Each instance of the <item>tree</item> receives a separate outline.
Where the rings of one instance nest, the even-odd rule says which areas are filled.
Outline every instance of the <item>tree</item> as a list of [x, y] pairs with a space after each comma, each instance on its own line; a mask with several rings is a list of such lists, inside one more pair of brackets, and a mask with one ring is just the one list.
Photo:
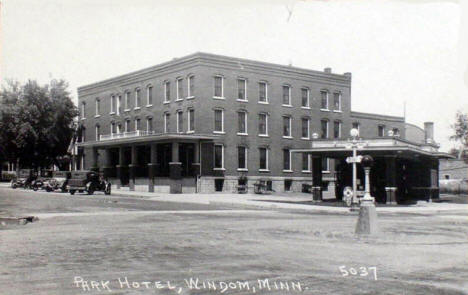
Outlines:
[[35, 168], [48, 166], [54, 163], [62, 169], [65, 164], [62, 160], [67, 153], [67, 148], [73, 133], [72, 124], [73, 120], [78, 114], [77, 110], [70, 98], [70, 94], [67, 89], [68, 85], [64, 80], [57, 81], [53, 80], [50, 84], [41, 86], [35, 81], [30, 80], [23, 85], [10, 81], [0, 90], [0, 155], [10, 161], [16, 161], [22, 166]]
[[461, 159], [464, 154], [466, 154], [466, 152], [465, 152], [468, 148], [468, 114], [464, 114], [460, 111], [459, 110], [456, 114], [456, 118], [455, 123], [450, 126], [454, 130], [455, 134], [451, 136], [450, 135], [450, 139], [456, 141], [460, 143], [460, 147], [458, 149], [457, 159]]

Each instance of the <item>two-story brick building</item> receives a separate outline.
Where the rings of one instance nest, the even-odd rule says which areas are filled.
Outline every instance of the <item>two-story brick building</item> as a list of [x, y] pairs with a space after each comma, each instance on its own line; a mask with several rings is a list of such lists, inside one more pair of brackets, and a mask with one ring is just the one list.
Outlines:
[[[355, 112], [351, 111], [351, 73], [334, 74], [329, 67], [322, 71], [315, 71], [294, 67], [203, 53], [197, 53], [155, 66], [81, 87], [78, 91], [83, 141], [79, 143], [78, 168], [101, 169], [117, 186], [135, 190], [170, 192], [194, 192], [235, 191], [241, 176], [246, 176], [250, 188], [256, 180], [263, 180], [276, 191], [302, 191], [302, 184], [312, 184], [312, 155], [308, 153], [292, 153], [291, 150], [306, 149], [311, 146], [312, 134], [316, 133], [323, 140], [347, 139], [351, 128], [359, 128], [362, 137], [386, 137], [389, 130], [402, 139], [406, 138], [407, 125], [403, 117], [388, 116]], [[323, 182], [335, 181], [334, 161], [322, 156], [320, 163]], [[421, 136], [422, 129], [413, 126], [411, 133]]]

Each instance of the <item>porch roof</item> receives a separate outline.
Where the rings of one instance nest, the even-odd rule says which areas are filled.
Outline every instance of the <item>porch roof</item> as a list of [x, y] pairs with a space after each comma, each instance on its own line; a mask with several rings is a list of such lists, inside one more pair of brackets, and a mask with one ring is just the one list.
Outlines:
[[105, 137], [101, 136], [101, 140], [97, 141], [88, 141], [75, 144], [79, 147], [101, 147], [118, 146], [130, 144], [155, 143], [167, 141], [196, 141], [201, 140], [208, 141], [216, 139], [219, 136], [215, 135], [200, 134], [188, 133], [138, 133], [130, 132], [128, 133], [122, 133], [118, 134], [106, 135]]
[[[396, 137], [376, 138], [360, 139], [355, 142], [358, 147], [358, 153], [361, 154], [364, 152], [372, 155], [383, 156], [387, 155], [424, 156], [439, 158], [453, 158], [452, 155], [438, 151], [438, 145], [431, 143], [424, 144], [412, 142], [407, 140]], [[318, 155], [330, 157], [343, 157], [352, 155], [352, 149], [353, 141], [349, 139], [317, 139], [311, 141], [311, 147], [304, 149], [294, 149], [290, 152], [303, 153], [309, 153], [314, 155]]]

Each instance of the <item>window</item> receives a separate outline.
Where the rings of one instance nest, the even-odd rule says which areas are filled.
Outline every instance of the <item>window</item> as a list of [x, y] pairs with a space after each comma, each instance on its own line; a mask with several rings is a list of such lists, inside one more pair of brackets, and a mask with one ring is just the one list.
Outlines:
[[247, 159], [248, 161], [247, 152], [247, 148], [244, 146], [238, 146], [238, 169], [241, 170], [247, 170]]
[[321, 138], [324, 139], [328, 138], [328, 120], [321, 120]]
[[268, 169], [268, 149], [266, 148], [259, 148], [259, 169], [262, 170], [267, 171]]
[[195, 116], [194, 109], [189, 109], [188, 112], [188, 131], [190, 132], [194, 132], [195, 128]]
[[223, 98], [223, 77], [221, 76], [215, 76], [214, 79], [214, 97], [221, 98]]
[[301, 137], [304, 139], [309, 139], [310, 137], [310, 129], [309, 131], [310, 122], [309, 118], [302, 118], [302, 133]]
[[302, 172], [311, 172], [311, 158], [312, 160], [311, 154], [303, 153], [302, 154]]
[[283, 105], [291, 106], [291, 90], [290, 86], [286, 85], [284, 85], [283, 88]]
[[245, 79], [239, 79], [237, 80], [238, 86], [238, 92], [237, 99], [240, 100], [246, 101], [247, 100], [246, 93], [246, 84], [247, 84]]
[[393, 128], [392, 131], [393, 131], [393, 135], [396, 136], [400, 136], [400, 133], [398, 128]]
[[86, 107], [86, 103], [84, 102], [82, 102], [81, 107], [81, 118], [84, 119], [86, 118], [86, 113], [85, 111]]
[[130, 121], [128, 118], [125, 122], [125, 132], [129, 132], [130, 130]]
[[164, 89], [165, 93], [164, 98], [164, 102], [170, 102], [170, 82], [168, 81], [167, 80], [164, 84]]
[[135, 120], [135, 131], [141, 130], [140, 119], [138, 118], [136, 119]]
[[378, 128], [378, 136], [380, 137], [384, 137], [385, 135], [385, 126], [383, 125], [379, 125]]
[[321, 91], [321, 109], [324, 110], [328, 110], [328, 92], [326, 91]]
[[122, 112], [122, 97], [123, 96], [119, 95], [117, 101], [117, 113], [119, 116]]
[[264, 103], [268, 103], [267, 90], [267, 83], [265, 82], [259, 82], [259, 102]]
[[262, 136], [268, 136], [268, 116], [266, 113], [262, 113], [260, 114], [259, 115], [259, 135]]
[[151, 106], [153, 103], [153, 88], [152, 86], [148, 86], [147, 89], [147, 106]]
[[147, 131], [148, 133], [152, 133], [153, 129], [153, 121], [151, 117], [147, 118]]
[[165, 133], [169, 133], [170, 131], [170, 115], [169, 113], [165, 113], [164, 116], [164, 131]]
[[352, 128], [355, 129], [357, 129], [359, 132], [360, 128], [360, 123], [358, 122], [353, 122], [352, 124]]
[[329, 158], [325, 157], [322, 157], [322, 172], [327, 172], [327, 174], [330, 170], [328, 169], [330, 169], [329, 164]]
[[129, 110], [130, 108], [130, 92], [126, 92], [125, 95], [125, 110]]
[[100, 116], [100, 100], [101, 99], [97, 98], [95, 100], [95, 114], [96, 116]]
[[136, 109], [140, 108], [141, 104], [141, 92], [139, 88], [135, 90], [135, 109]]
[[301, 95], [302, 99], [301, 102], [301, 106], [305, 108], [309, 108], [309, 89], [305, 88], [302, 88], [301, 91]]
[[112, 95], [111, 98], [111, 114], [115, 113], [116, 109], [116, 99], [114, 95]]
[[214, 168], [217, 169], [224, 169], [224, 147], [223, 145], [215, 144], [214, 147]]
[[244, 111], [239, 111], [238, 114], [238, 134], [247, 134], [247, 113]]
[[111, 132], [112, 134], [116, 133], [115, 123], [113, 121], [111, 124]]
[[184, 96], [183, 91], [183, 80], [184, 79], [180, 78], [176, 80], [177, 88], [177, 98], [175, 99], [179, 100], [183, 99]]
[[117, 124], [117, 133], [120, 133], [118, 134], [122, 133], [122, 126], [119, 122], [119, 124]]
[[341, 93], [337, 92], [335, 93], [334, 94], [334, 111], [341, 111]]
[[195, 93], [194, 91], [195, 91], [194, 87], [196, 86], [194, 86], [195, 80], [195, 76], [189, 76], [188, 79], [188, 97], [194, 97]]
[[100, 127], [101, 126], [97, 125], [95, 127], [96, 141], [99, 141], [100, 139]]
[[291, 120], [292, 120], [290, 116], [283, 116], [283, 137], [291, 137]]
[[217, 110], [214, 110], [214, 132], [217, 133], [224, 133], [224, 124], [223, 120], [224, 114], [223, 110], [219, 109], [215, 109]]
[[177, 111], [177, 133], [182, 133], [183, 131], [183, 112], [181, 111]]
[[339, 121], [334, 121], [334, 125], [333, 134], [334, 138], [340, 138], [341, 136], [341, 122]]
[[292, 171], [291, 166], [291, 154], [289, 149], [283, 149], [283, 171]]

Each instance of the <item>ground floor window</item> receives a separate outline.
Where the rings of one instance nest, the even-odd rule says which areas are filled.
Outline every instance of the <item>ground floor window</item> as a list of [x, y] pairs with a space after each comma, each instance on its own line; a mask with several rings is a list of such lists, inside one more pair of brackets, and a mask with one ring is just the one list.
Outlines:
[[328, 172], [330, 171], [329, 162], [330, 164], [329, 158], [323, 157], [322, 158], [322, 171], [324, 172]]
[[285, 191], [291, 191], [292, 184], [292, 180], [291, 179], [288, 179], [284, 180], [284, 187]]
[[215, 179], [215, 191], [219, 192], [223, 191], [224, 181], [224, 179]]
[[311, 156], [310, 154], [302, 153], [302, 171], [305, 172], [310, 172], [311, 170]]

